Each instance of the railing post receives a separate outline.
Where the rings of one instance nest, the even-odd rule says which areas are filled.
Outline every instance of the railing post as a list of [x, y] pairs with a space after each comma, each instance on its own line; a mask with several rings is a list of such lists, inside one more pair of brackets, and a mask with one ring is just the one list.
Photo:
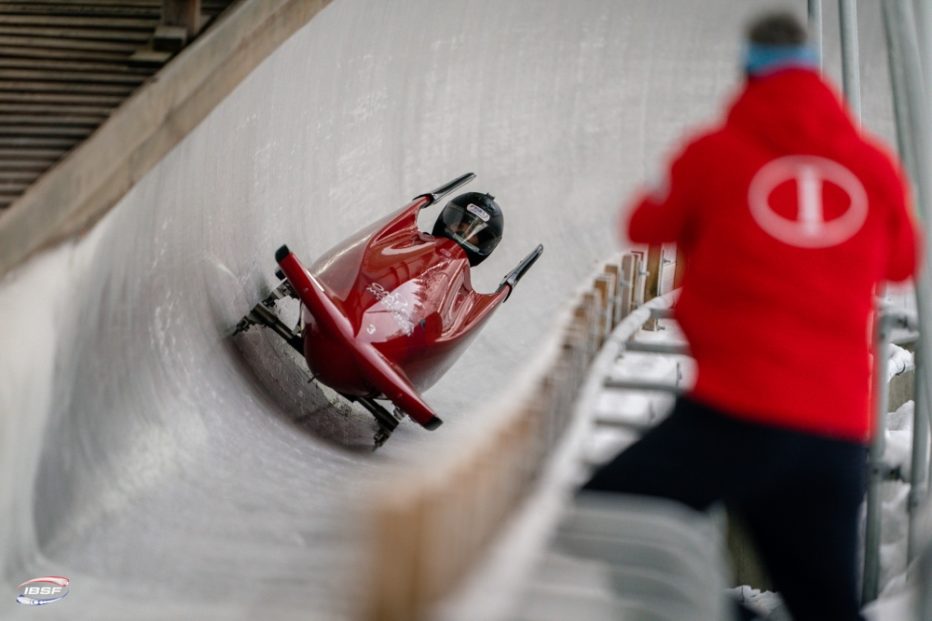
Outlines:
[[598, 321], [599, 327], [599, 335], [598, 344], [600, 348], [613, 329], [613, 319], [615, 304], [614, 278], [608, 273], [603, 273], [595, 278], [594, 287], [594, 291], [600, 300], [600, 308]]
[[635, 255], [631, 254], [627, 254], [622, 258], [621, 271], [621, 276], [619, 314], [617, 318], [616, 325], [633, 310], [634, 306], [635, 285], [637, 278], [637, 259]]
[[649, 301], [660, 294], [662, 265], [663, 259], [663, 249], [662, 245], [653, 245], [648, 247], [646, 268], [647, 270], [645, 301]]
[[635, 256], [635, 270], [634, 291], [633, 304], [632, 308], [635, 309], [642, 305], [647, 301], [646, 294], [647, 277], [649, 273], [647, 267], [647, 259], [644, 252], [640, 251], [635, 251], [631, 253]]
[[819, 61], [819, 67], [822, 68], [823, 59], [822, 32], [822, 0], [808, 0], [808, 19], [811, 44], [816, 51]]
[[[917, 564], [918, 576], [917, 585], [928, 585], [932, 584], [932, 545], [927, 544], [924, 548]], [[919, 620], [924, 620], [932, 618], [932, 590], [926, 586], [918, 589], [916, 600], [915, 615], [913, 618]]]
[[[644, 303], [662, 294], [662, 285], [664, 262], [664, 249], [663, 245], [654, 245], [648, 247], [646, 270], [646, 289]], [[656, 319], [651, 318], [644, 324], [643, 329], [650, 331], [654, 331], [658, 329], [658, 323]]]
[[605, 265], [604, 274], [611, 280], [613, 294], [611, 320], [609, 334], [619, 322], [622, 318], [623, 290], [622, 292], [623, 280], [621, 264], [618, 260], [612, 260]]
[[162, 0], [162, 25], [180, 27], [184, 28], [189, 37], [197, 33], [200, 27], [201, 13], [201, 0]]
[[[928, 185], [932, 175], [932, 139], [929, 135], [930, 121], [927, 106], [932, 84], [923, 84], [924, 76], [932, 76], [932, 61], [927, 61], [923, 68], [912, 3], [908, 1], [884, 0], [882, 7], [889, 59], [899, 151], [913, 181], [919, 213], [924, 219], [926, 238], [929, 234], [929, 220], [932, 210], [932, 189]], [[925, 252], [920, 272], [915, 281], [918, 316], [921, 322], [917, 350], [915, 376], [916, 397], [915, 404], [916, 416], [926, 420], [917, 426], [928, 426], [928, 417], [932, 415], [932, 399], [930, 399], [929, 362], [932, 358], [932, 326], [927, 326], [930, 298], [932, 294], [932, 253]], [[915, 553], [915, 536], [914, 511], [909, 516], [910, 555]], [[928, 28], [931, 19], [929, 6], [920, 15], [922, 28]], [[930, 33], [923, 30], [923, 42], [928, 46]], [[925, 489], [917, 489], [916, 493], [923, 493]]]
[[853, 115], [859, 124], [861, 120], [860, 75], [857, 6], [855, 0], [839, 0], [839, 14], [841, 33], [843, 83], [845, 97]]
[[927, 495], [929, 458], [928, 440], [929, 436], [929, 421], [924, 413], [929, 405], [925, 398], [926, 392], [926, 380], [918, 370], [925, 365], [918, 359], [922, 356], [920, 350], [916, 355], [914, 390], [914, 401], [912, 447], [910, 477], [910, 487], [907, 506], [909, 516], [908, 523], [907, 550], [907, 564], [911, 563], [917, 555], [921, 542], [917, 541], [918, 535], [916, 531], [916, 516]]
[[873, 438], [870, 446], [867, 496], [866, 503], [864, 566], [861, 598], [864, 605], [876, 599], [878, 594], [880, 542], [881, 528], [881, 485], [884, 479], [885, 470], [883, 459], [887, 411], [887, 394], [888, 350], [890, 338], [890, 319], [883, 309], [878, 309], [875, 316], [875, 342], [873, 380], [874, 414], [873, 419]]
[[201, 0], [162, 0], [162, 13], [160, 23], [156, 30], [152, 43], [154, 50], [177, 53], [201, 28]]

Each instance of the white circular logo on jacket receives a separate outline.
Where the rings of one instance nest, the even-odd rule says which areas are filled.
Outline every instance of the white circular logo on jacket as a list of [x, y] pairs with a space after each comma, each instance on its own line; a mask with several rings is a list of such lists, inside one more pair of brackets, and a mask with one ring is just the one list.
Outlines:
[[[785, 243], [802, 248], [824, 248], [841, 244], [855, 235], [864, 224], [868, 211], [867, 194], [860, 180], [849, 170], [837, 162], [823, 157], [804, 155], [793, 155], [777, 158], [767, 163], [755, 174], [749, 186], [748, 199], [751, 214], [758, 225], [771, 236]], [[835, 186], [848, 197], [848, 207], [840, 214], [827, 219], [823, 200], [826, 185]], [[774, 207], [773, 201], [775, 190], [787, 183], [795, 185], [795, 194], [788, 203], [795, 201], [795, 217], [778, 212]]]

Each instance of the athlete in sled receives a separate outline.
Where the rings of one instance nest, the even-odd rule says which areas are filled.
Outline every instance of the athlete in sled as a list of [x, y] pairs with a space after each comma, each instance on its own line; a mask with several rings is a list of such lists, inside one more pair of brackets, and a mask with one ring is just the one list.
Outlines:
[[[442, 421], [420, 395], [448, 370], [498, 306], [507, 299], [517, 283], [542, 253], [543, 247], [539, 245], [506, 276], [493, 294], [476, 293], [471, 286], [470, 269], [488, 257], [502, 238], [503, 214], [491, 195], [472, 192], [459, 195], [447, 202], [430, 235], [417, 228], [417, 213], [474, 178], [470, 172], [426, 194], [419, 195], [400, 210], [352, 236], [320, 257], [308, 270], [285, 245], [274, 255], [280, 268], [276, 274], [283, 282], [240, 321], [236, 333], [258, 324], [270, 328], [302, 354], [315, 378], [350, 400], [358, 402], [375, 416], [379, 427], [375, 437], [376, 447], [385, 442], [405, 414], [427, 429], [436, 429]], [[276, 301], [286, 296], [300, 300], [302, 307], [299, 325], [292, 331], [275, 313]], [[394, 406], [392, 413], [375, 400], [389, 400]]]

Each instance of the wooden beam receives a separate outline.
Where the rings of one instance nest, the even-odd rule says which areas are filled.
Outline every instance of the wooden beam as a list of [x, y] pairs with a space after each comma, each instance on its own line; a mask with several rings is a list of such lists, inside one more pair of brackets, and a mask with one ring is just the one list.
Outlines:
[[188, 37], [195, 35], [200, 30], [201, 10], [201, 0], [162, 0], [162, 17], [160, 25], [169, 26], [176, 26], [184, 29]]

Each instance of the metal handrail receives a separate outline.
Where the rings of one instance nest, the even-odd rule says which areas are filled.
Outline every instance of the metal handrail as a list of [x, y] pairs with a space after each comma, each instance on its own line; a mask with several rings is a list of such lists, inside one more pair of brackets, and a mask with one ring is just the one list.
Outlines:
[[[932, 125], [927, 104], [932, 96], [932, 60], [926, 59], [923, 67], [917, 25], [927, 52], [932, 48], [932, 12], [926, 3], [919, 3], [921, 22], [915, 19], [912, 3], [908, 1], [884, 0], [882, 5], [889, 64], [899, 152], [915, 185], [916, 204], [925, 220], [926, 238], [929, 238], [929, 219], [932, 213], [932, 189], [929, 185], [932, 174]], [[917, 509], [927, 496], [930, 467], [927, 445], [932, 414], [928, 361], [932, 359], [932, 330], [925, 329], [932, 300], [932, 253], [925, 252], [921, 271], [916, 280], [916, 300], [921, 326], [917, 345], [912, 464], [908, 508], [907, 560], [911, 563], [920, 552], [915, 514]], [[920, 596], [917, 600], [919, 618], [928, 618], [932, 611], [923, 606], [931, 598]], [[924, 555], [932, 555], [932, 550], [927, 550]], [[921, 565], [930, 564], [928, 557]]]

